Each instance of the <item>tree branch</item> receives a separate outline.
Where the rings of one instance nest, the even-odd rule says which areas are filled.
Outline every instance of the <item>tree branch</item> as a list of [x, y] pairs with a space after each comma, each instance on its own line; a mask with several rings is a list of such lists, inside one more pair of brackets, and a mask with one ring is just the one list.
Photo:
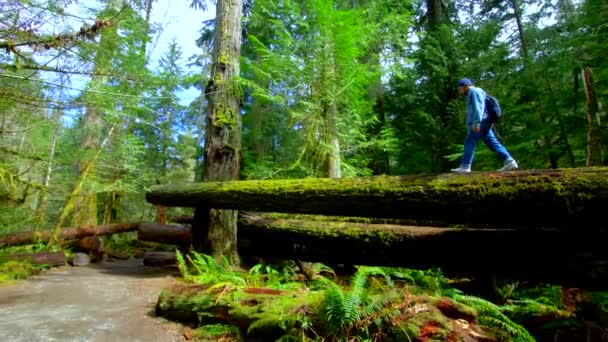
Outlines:
[[0, 42], [0, 49], [5, 49], [7, 53], [16, 52], [16, 47], [25, 46], [30, 46], [36, 51], [40, 51], [41, 48], [48, 49], [56, 48], [61, 46], [66, 42], [71, 42], [82, 39], [93, 39], [101, 30], [111, 26], [111, 22], [109, 20], [99, 19], [91, 26], [84, 24], [77, 33], [73, 33], [57, 35], [35, 37], [31, 40], [22, 42], [14, 42], [8, 39]]

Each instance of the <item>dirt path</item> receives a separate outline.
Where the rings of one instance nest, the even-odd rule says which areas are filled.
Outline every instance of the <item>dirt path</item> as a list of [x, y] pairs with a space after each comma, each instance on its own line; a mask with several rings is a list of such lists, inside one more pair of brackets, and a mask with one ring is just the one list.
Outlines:
[[154, 317], [154, 304], [162, 289], [174, 282], [173, 269], [143, 266], [142, 259], [132, 259], [125, 261], [118, 261], [84, 267], [64, 267], [52, 269], [19, 284], [0, 287], [0, 340], [5, 341], [147, 341], [185, 341], [181, 334], [181, 328], [176, 324]]

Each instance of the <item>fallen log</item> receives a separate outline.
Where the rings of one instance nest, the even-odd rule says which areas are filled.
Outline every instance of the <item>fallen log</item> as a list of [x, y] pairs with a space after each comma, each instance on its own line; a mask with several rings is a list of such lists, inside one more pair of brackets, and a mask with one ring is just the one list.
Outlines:
[[153, 223], [140, 223], [138, 227], [138, 239], [141, 241], [156, 242], [186, 246], [192, 243], [191, 229], [186, 227]]
[[254, 180], [176, 184], [153, 187], [146, 195], [148, 202], [168, 206], [200, 207], [275, 212], [300, 213], [439, 221], [475, 226], [531, 228], [548, 227], [573, 228], [589, 230], [604, 230], [603, 226], [594, 223], [602, 221], [608, 208], [608, 167], [538, 170], [460, 174], [444, 174], [409, 176], [381, 176], [365, 178], [265, 180], [261, 181]]
[[66, 264], [66, 258], [63, 252], [42, 252], [40, 253], [21, 253], [11, 254], [4, 257], [10, 260], [26, 260], [30, 261], [34, 265], [46, 265], [49, 267], [53, 267], [62, 266]]
[[[129, 223], [124, 223], [76, 228], [66, 228], [62, 230], [58, 239], [65, 240], [81, 239], [88, 236], [103, 235], [127, 232], [138, 230], [137, 229], [139, 222], [133, 222]], [[33, 231], [26, 231], [0, 236], [0, 247], [19, 245], [32, 244], [40, 242], [48, 242], [53, 231], [47, 230], [37, 232], [32, 230]]]
[[145, 252], [143, 256], [143, 264], [146, 266], [161, 266], [176, 265], [176, 253], [172, 252]]
[[[359, 217], [347, 216], [332, 216], [305, 214], [295, 214], [272, 212], [257, 212], [241, 211], [238, 213], [251, 216], [258, 216], [262, 218], [273, 219], [295, 219], [313, 221], [335, 221], [374, 224], [389, 224], [400, 225], [423, 226], [433, 226], [435, 227], [450, 226], [450, 223], [435, 221], [382, 218]], [[174, 223], [190, 225], [194, 222], [194, 217], [185, 215], [170, 218], [169, 221]]]
[[238, 251], [243, 260], [270, 259], [285, 259], [320, 262], [330, 265], [372, 265], [426, 269], [436, 267], [453, 276], [498, 276], [507, 278], [551, 283], [604, 290], [608, 288], [608, 250], [604, 246], [608, 233], [584, 233], [566, 232], [553, 229], [524, 230], [421, 227], [356, 223], [272, 219], [241, 215], [238, 222]]
[[349, 265], [373, 265], [425, 269], [437, 267], [452, 275], [471, 276], [498, 276], [507, 278], [554, 283], [576, 287], [608, 290], [608, 249], [604, 248], [608, 233], [585, 233], [567, 232], [551, 229], [523, 230], [420, 227], [292, 220], [272, 220], [241, 216], [238, 225], [238, 248], [241, 256], [298, 260], [320, 262], [330, 265], [342, 264]]

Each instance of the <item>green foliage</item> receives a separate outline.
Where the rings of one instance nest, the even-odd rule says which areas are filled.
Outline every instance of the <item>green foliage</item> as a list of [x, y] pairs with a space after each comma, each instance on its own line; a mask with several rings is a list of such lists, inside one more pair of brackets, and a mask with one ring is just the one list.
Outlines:
[[200, 284], [210, 284], [215, 286], [220, 285], [228, 285], [241, 287], [246, 285], [246, 280], [243, 274], [240, 274], [234, 271], [229, 261], [224, 257], [220, 263], [208, 255], [199, 253], [192, 251], [184, 257], [180, 251], [176, 250], [177, 263], [182, 276], [185, 280]]
[[193, 338], [196, 340], [200, 339], [205, 340], [209, 339], [212, 340], [216, 340], [223, 337], [225, 338], [229, 337], [239, 341], [240, 337], [240, 333], [239, 329], [234, 326], [221, 324], [212, 324], [208, 325], [204, 325], [194, 330], [193, 334]]
[[277, 289], [295, 289], [303, 287], [304, 285], [294, 280], [298, 270], [297, 265], [292, 261], [281, 264], [257, 264], [250, 269], [247, 275], [247, 285], [260, 287], [261, 286], [265, 286]]
[[468, 306], [476, 310], [479, 314], [479, 322], [485, 326], [493, 329], [495, 333], [499, 336], [503, 335], [504, 337], [514, 341], [535, 341], [535, 340], [524, 327], [514, 322], [501, 312], [502, 308], [482, 298], [459, 294], [457, 294], [451, 297], [459, 302]]
[[447, 280], [439, 269], [419, 270], [415, 269], [399, 268], [383, 267], [382, 269], [388, 276], [392, 277], [395, 281], [404, 282], [409, 285], [413, 285], [412, 291], [421, 291], [438, 295], [441, 294], [448, 294], [457, 291], [449, 285]]
[[[324, 328], [330, 336], [348, 336], [356, 334], [362, 337], [366, 336], [369, 326], [374, 325], [378, 327], [387, 322], [393, 317], [398, 314], [398, 310], [387, 306], [397, 295], [392, 288], [392, 283], [388, 277], [380, 268], [372, 267], [360, 267], [351, 279], [350, 289], [346, 290], [332, 281], [327, 280], [327, 288], [324, 293], [324, 297], [321, 307], [320, 320], [324, 322]], [[388, 280], [383, 292], [372, 294], [368, 286], [369, 278], [375, 275], [379, 275]], [[366, 325], [361, 324], [367, 320]]]
[[40, 270], [44, 269], [49, 267], [43, 265], [39, 265], [33, 266], [30, 261], [25, 260], [21, 261], [11, 260], [5, 260], [0, 254], [0, 284], [6, 283], [10, 283], [16, 280], [26, 279]]

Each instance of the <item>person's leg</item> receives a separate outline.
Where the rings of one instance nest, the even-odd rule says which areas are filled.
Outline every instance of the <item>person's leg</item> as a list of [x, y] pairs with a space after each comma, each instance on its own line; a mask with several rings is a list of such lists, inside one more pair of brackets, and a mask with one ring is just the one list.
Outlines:
[[482, 127], [483, 139], [484, 142], [492, 152], [496, 153], [500, 159], [503, 163], [503, 168], [499, 169], [500, 171], [516, 169], [519, 167], [506, 148], [500, 143], [491, 129], [492, 125], [488, 123], [482, 123]]
[[452, 169], [452, 171], [457, 172], [469, 172], [473, 161], [474, 153], [478, 141], [481, 137], [481, 132], [475, 133], [469, 130], [464, 143], [464, 151], [461, 159], [461, 163], [460, 167], [456, 169]]

